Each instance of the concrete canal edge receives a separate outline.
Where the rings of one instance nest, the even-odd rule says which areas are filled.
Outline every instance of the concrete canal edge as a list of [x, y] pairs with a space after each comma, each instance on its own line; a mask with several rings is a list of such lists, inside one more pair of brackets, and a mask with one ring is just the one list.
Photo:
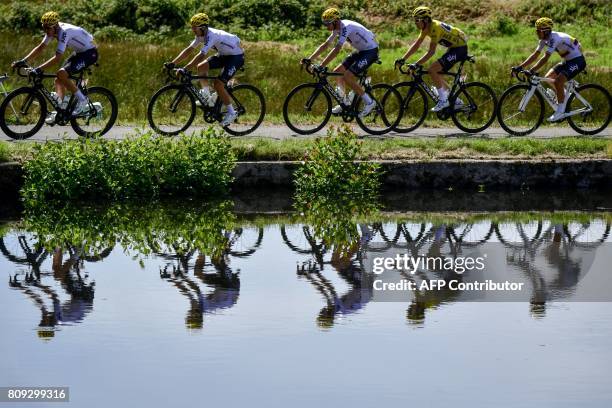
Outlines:
[[[609, 189], [612, 185], [612, 160], [596, 160], [523, 161], [486, 161], [482, 160], [468, 161], [379, 161], [384, 172], [382, 179], [384, 189], [399, 189], [403, 188], [418, 189], [476, 189], [559, 188], [567, 189], [580, 188]], [[293, 173], [299, 166], [299, 162], [239, 162], [233, 172], [235, 178], [234, 187], [242, 188], [251, 187], [292, 187]]]
[[[595, 160], [522, 161], [487, 161], [483, 160], [465, 161], [379, 161], [384, 172], [382, 179], [384, 189], [459, 189], [472, 190], [477, 189], [560, 188], [564, 189], [587, 188], [609, 190], [612, 185], [612, 160]], [[300, 165], [300, 162], [260, 161], [262, 162], [239, 162], [233, 171], [234, 180], [233, 187], [238, 189], [251, 188], [293, 188], [293, 174]], [[23, 182], [23, 169], [19, 163], [0, 163], [0, 197], [16, 197]]]

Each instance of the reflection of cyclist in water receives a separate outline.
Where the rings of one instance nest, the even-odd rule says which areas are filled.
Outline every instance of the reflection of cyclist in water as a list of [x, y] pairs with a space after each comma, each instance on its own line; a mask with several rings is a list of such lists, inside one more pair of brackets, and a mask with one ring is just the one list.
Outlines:
[[[161, 277], [171, 282], [189, 301], [190, 307], [185, 320], [187, 328], [199, 329], [203, 327], [204, 314], [211, 314], [221, 310], [233, 307], [238, 301], [240, 287], [239, 272], [234, 273], [229, 266], [228, 249], [222, 255], [210, 257], [210, 263], [207, 264], [205, 255], [200, 253], [196, 259], [193, 267], [194, 275], [198, 280], [190, 277], [188, 267], [189, 259], [184, 259], [179, 263], [179, 267], [172, 266], [172, 273], [168, 271], [170, 264], [166, 265], [160, 272]], [[201, 283], [213, 289], [207, 293], [200, 287]], [[205, 273], [207, 266], [214, 268], [214, 273]], [[192, 257], [192, 251], [187, 257]]]
[[[329, 263], [338, 273], [341, 278], [349, 285], [349, 289], [344, 295], [339, 295], [332, 282], [323, 275], [317, 264], [309, 262], [298, 269], [298, 275], [309, 281], [325, 299], [327, 305], [322, 308], [317, 318], [317, 324], [322, 328], [332, 328], [336, 315], [343, 316], [358, 312], [372, 299], [372, 285], [367, 274], [363, 268], [362, 257], [364, 253], [364, 249], [373, 236], [371, 229], [365, 224], [359, 224], [358, 227], [361, 233], [357, 239], [347, 245], [334, 245]], [[323, 258], [313, 254], [316, 259]]]
[[80, 251], [69, 248], [69, 258], [65, 261], [63, 260], [64, 252], [61, 248], [56, 248], [53, 253], [52, 266], [53, 276], [69, 296], [68, 300], [62, 302], [59, 295], [52, 285], [42, 284], [42, 274], [26, 274], [23, 281], [19, 281], [16, 274], [10, 282], [11, 288], [20, 290], [33, 301], [41, 311], [41, 321], [39, 325], [38, 335], [42, 338], [52, 338], [57, 325], [80, 323], [93, 308], [93, 303], [95, 287], [95, 282], [87, 283], [87, 277], [81, 277], [81, 270], [83, 263], [80, 257]]

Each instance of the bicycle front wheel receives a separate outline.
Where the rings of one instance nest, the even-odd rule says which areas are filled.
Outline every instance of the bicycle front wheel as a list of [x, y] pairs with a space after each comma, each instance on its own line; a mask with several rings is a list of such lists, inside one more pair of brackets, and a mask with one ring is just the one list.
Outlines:
[[523, 136], [531, 133], [537, 129], [542, 123], [544, 115], [544, 102], [541, 95], [537, 91], [530, 97], [528, 97], [531, 87], [523, 84], [517, 84], [507, 89], [501, 96], [499, 101], [497, 114], [499, 123], [504, 130], [509, 133], [516, 136]]
[[231, 124], [223, 128], [230, 134], [238, 136], [249, 134], [259, 127], [263, 120], [265, 115], [265, 102], [264, 97], [260, 90], [251, 85], [245, 84], [239, 84], [228, 90], [236, 110], [238, 114], [238, 118]]
[[102, 87], [92, 87], [87, 89], [85, 93], [89, 100], [89, 111], [77, 117], [71, 119], [71, 126], [78, 135], [85, 137], [101, 136], [110, 130], [114, 124], [116, 120], [118, 112], [118, 105], [114, 95], [110, 90]]
[[45, 98], [36, 89], [28, 87], [24, 87], [11, 92], [0, 105], [0, 127], [5, 134], [13, 139], [19, 140], [29, 138], [40, 130], [43, 125], [47, 110]]
[[[376, 84], [368, 91], [368, 95], [376, 102], [376, 106], [369, 115], [362, 118], [357, 116], [357, 123], [365, 132], [375, 135], [381, 135], [389, 132], [398, 124], [402, 117], [402, 98], [399, 92], [392, 86], [385, 84]], [[365, 103], [361, 97], [358, 106], [358, 111], [362, 110]]]
[[284, 120], [289, 128], [296, 133], [304, 135], [314, 133], [320, 130], [326, 125], [330, 118], [331, 114], [331, 98], [328, 93], [324, 90], [320, 84], [312, 83], [306, 83], [298, 86], [291, 91], [284, 102], [283, 111]]
[[607, 127], [611, 119], [612, 113], [611, 107], [612, 101], [609, 92], [601, 86], [596, 84], [585, 84], [576, 89], [579, 95], [579, 98], [575, 93], [569, 96], [565, 112], [582, 111], [581, 113], [567, 117], [568, 122], [575, 131], [587, 135], [593, 135], [599, 133]]
[[196, 111], [195, 99], [187, 90], [184, 85], [170, 84], [159, 89], [152, 97], [147, 109], [147, 117], [151, 128], [159, 134], [171, 136], [183, 132], [190, 126], [194, 119]]
[[402, 108], [403, 112], [400, 120], [393, 130], [399, 133], [408, 133], [418, 128], [422, 124], [426, 117], [428, 112], [428, 101], [426, 93], [418, 86], [413, 82], [402, 82], [393, 86], [399, 92], [402, 97]]
[[449, 102], [455, 108], [451, 110], [451, 117], [456, 126], [464, 132], [473, 133], [481, 132], [489, 127], [495, 118], [497, 104], [497, 100], [494, 92], [488, 85], [478, 82], [472, 82], [465, 84], [459, 88], [458, 92], [452, 95]]

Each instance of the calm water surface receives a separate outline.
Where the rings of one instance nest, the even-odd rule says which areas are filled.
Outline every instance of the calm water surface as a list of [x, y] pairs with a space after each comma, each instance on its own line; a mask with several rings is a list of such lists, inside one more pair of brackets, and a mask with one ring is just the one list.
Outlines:
[[[0, 386], [70, 386], [71, 407], [136, 406], [156, 407], [198, 405], [205, 406], [407, 406], [574, 406], [607, 407], [612, 405], [611, 374], [612, 303], [578, 301], [587, 274], [581, 262], [585, 253], [601, 255], [611, 240], [609, 213], [571, 213], [556, 218], [549, 213], [533, 213], [523, 220], [493, 213], [472, 217], [444, 214], [383, 215], [349, 224], [353, 235], [328, 237], [321, 230], [296, 216], [221, 214], [204, 213], [183, 220], [163, 211], [144, 217], [141, 228], [112, 226], [112, 231], [79, 230], [95, 217], [90, 214], [62, 224], [55, 215], [5, 223], [2, 228], [0, 267], [6, 277], [0, 288], [1, 327], [0, 346]], [[403, 301], [380, 302], [367, 288], [373, 257], [418, 248], [420, 252], [443, 254], [494, 243], [521, 257], [504, 261], [517, 271], [528, 271], [532, 301], [502, 302], [470, 302], [438, 292], [422, 293], [420, 299], [408, 293]], [[589, 266], [605, 270], [601, 256], [590, 256]], [[140, 220], [128, 211], [127, 220]], [[548, 301], [537, 298], [547, 291]]]

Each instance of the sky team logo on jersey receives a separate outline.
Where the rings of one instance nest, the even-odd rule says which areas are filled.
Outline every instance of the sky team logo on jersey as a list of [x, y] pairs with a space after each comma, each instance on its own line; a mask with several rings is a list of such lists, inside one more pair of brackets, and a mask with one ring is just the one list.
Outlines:
[[236, 67], [232, 67], [228, 69], [228, 74], [230, 77], [233, 76], [236, 71]]
[[448, 56], [447, 59], [448, 62], [452, 62], [456, 60], [457, 58], [458, 57], [454, 54], [452, 54]]
[[367, 60], [365, 59], [363, 59], [358, 62], [357, 67], [360, 69], [364, 68], [367, 64]]
[[572, 72], [576, 71], [578, 69], [578, 65], [577, 64], [573, 64], [569, 66], [569, 71]]

